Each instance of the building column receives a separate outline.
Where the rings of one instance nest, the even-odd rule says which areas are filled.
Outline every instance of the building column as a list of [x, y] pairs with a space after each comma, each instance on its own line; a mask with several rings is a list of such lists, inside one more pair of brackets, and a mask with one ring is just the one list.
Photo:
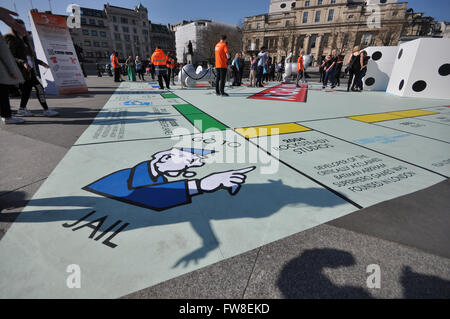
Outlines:
[[310, 42], [311, 34], [307, 34], [305, 37], [304, 42], [304, 48], [306, 53], [309, 54], [311, 53]]

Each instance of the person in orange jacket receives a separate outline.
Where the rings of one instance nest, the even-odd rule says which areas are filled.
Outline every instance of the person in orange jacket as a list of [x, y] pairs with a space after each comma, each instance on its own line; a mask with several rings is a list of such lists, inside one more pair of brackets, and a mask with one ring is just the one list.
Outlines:
[[297, 65], [297, 72], [296, 87], [299, 87], [299, 82], [300, 80], [304, 81], [304, 63], [303, 56], [305, 53], [304, 49], [303, 51], [302, 49], [298, 58]]
[[167, 89], [170, 89], [170, 85], [168, 73], [167, 68], [168, 59], [166, 55], [160, 47], [161, 46], [156, 46], [156, 49], [153, 54], [151, 58], [151, 62], [155, 65], [155, 71], [158, 78], [160, 89], [164, 89], [164, 85], [162, 80], [164, 77], [164, 80], [166, 84]]
[[110, 55], [111, 64], [114, 74], [114, 82], [121, 82], [120, 79], [120, 66], [117, 55], [118, 55], [116, 51], [113, 51], [111, 57]]

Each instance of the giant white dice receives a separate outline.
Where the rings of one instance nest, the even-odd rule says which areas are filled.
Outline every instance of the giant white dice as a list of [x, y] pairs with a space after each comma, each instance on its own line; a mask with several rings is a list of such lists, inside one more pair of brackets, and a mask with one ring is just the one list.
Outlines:
[[365, 90], [380, 91], [386, 91], [395, 61], [398, 49], [398, 47], [394, 46], [381, 46], [377, 47], [369, 47], [364, 50], [368, 53], [368, 57], [371, 59], [368, 61], [367, 72], [363, 80]]
[[393, 68], [388, 86], [387, 92], [399, 96], [444, 99], [450, 99], [450, 38], [422, 38], [399, 45], [395, 63]]

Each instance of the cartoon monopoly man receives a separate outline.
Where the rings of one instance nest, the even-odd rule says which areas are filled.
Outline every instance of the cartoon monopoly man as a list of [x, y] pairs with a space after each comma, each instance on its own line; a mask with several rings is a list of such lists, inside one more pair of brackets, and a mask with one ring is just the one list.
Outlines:
[[238, 170], [215, 173], [201, 179], [185, 179], [169, 182], [167, 177], [177, 177], [181, 175], [186, 178], [192, 177], [196, 174], [187, 170], [196, 167], [201, 167], [205, 164], [202, 160], [207, 155], [216, 151], [187, 148], [172, 148], [172, 149], [154, 154], [150, 160], [140, 163], [133, 167], [117, 171], [100, 179], [85, 187], [83, 189], [106, 197], [138, 206], [158, 211], [165, 210], [174, 207], [191, 203], [191, 198], [199, 194], [214, 192], [220, 189], [227, 189], [231, 195], [236, 195], [246, 178], [245, 174], [255, 169], [254, 166]]

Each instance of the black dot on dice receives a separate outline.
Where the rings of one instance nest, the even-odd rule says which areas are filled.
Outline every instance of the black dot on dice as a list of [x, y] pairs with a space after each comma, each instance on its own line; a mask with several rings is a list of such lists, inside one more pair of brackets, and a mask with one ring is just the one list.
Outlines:
[[382, 55], [382, 52], [378, 51], [377, 50], [374, 54], [373, 52], [372, 58], [375, 62], [376, 61], [380, 59], [381, 59]]
[[415, 92], [422, 92], [427, 87], [427, 83], [425, 81], [421, 80], [420, 81], [416, 81], [413, 85], [412, 87]]
[[399, 60], [401, 58], [403, 53], [403, 49], [402, 48], [399, 52], [398, 57]]
[[404, 85], [404, 82], [406, 81], [402, 80], [401, 81], [399, 85], [399, 90], [403, 90], [402, 89]]
[[375, 83], [375, 79], [372, 77], [368, 78], [367, 78], [365, 82], [365, 83], [367, 86], [371, 86]]
[[439, 75], [444, 76], [448, 76], [450, 73], [450, 64], [444, 64], [439, 68], [438, 73], [439, 71]]

